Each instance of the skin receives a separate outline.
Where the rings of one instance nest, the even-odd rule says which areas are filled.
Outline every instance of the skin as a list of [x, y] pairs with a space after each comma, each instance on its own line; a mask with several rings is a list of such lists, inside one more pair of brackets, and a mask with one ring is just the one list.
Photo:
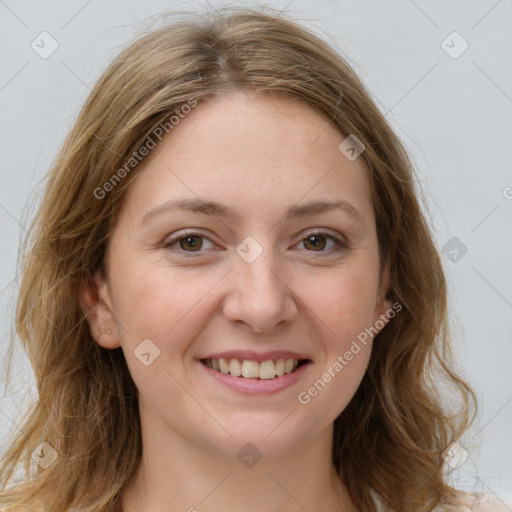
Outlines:
[[[349, 402], [365, 373], [371, 351], [371, 340], [306, 406], [298, 402], [297, 395], [305, 391], [346, 352], [357, 335], [373, 324], [391, 307], [384, 299], [388, 284], [387, 268], [380, 276], [377, 235], [366, 164], [362, 157], [350, 162], [337, 148], [345, 138], [325, 118], [302, 102], [255, 92], [236, 92], [196, 106], [150, 154], [124, 200], [118, 222], [107, 245], [105, 276], [99, 270], [80, 298], [94, 338], [104, 349], [122, 348], [132, 377], [138, 388], [143, 442], [143, 460], [122, 494], [122, 510], [181, 511], [356, 511], [346, 489], [336, 476], [331, 461], [333, 422]], [[225, 388], [211, 378], [196, 359], [202, 355], [231, 349], [290, 350], [307, 354], [312, 361], [300, 381], [274, 395], [249, 397]], [[210, 199], [241, 210], [242, 219], [172, 210], [152, 216], [143, 225], [140, 220], [152, 209], [173, 198]], [[291, 206], [316, 200], [346, 200], [361, 214], [361, 223], [340, 210], [285, 221], [284, 212]], [[250, 264], [238, 255], [235, 248], [249, 235], [262, 247], [262, 253]], [[133, 353], [143, 339], [151, 339], [161, 354], [147, 367]], [[255, 445], [263, 457], [249, 469], [235, 455], [248, 441]], [[164, 247], [171, 237], [185, 229], [199, 233], [200, 252], [178, 236], [172, 248]], [[324, 230], [350, 245], [337, 251], [333, 239], [319, 235], [317, 250], [307, 237]]]

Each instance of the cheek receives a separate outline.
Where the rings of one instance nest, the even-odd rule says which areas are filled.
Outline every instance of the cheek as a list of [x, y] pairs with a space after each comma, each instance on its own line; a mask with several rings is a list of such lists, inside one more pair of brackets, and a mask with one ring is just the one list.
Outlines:
[[161, 362], [167, 356], [171, 357], [183, 353], [191, 340], [202, 329], [202, 323], [208, 321], [207, 296], [218, 280], [220, 276], [204, 273], [199, 278], [190, 272], [162, 267], [162, 264], [120, 265], [112, 275], [113, 287], [116, 291], [115, 302], [115, 310], [118, 321], [121, 326], [120, 333], [123, 349], [132, 351], [145, 339], [151, 339], [161, 350]]
[[318, 355], [318, 366], [312, 377], [301, 390], [297, 400], [310, 411], [314, 411], [314, 418], [322, 417], [326, 421], [333, 421], [345, 408], [357, 390], [364, 375], [371, 355], [372, 340], [365, 330], [371, 326], [375, 303], [375, 284], [363, 274], [354, 273], [348, 274], [340, 273], [337, 280], [330, 280], [323, 283], [322, 292], [312, 296], [307, 304], [311, 309], [318, 320], [320, 339], [319, 349], [324, 353]]
[[324, 414], [332, 420], [345, 408], [356, 391], [365, 373], [371, 353], [372, 341], [368, 328], [372, 326], [378, 283], [378, 271], [373, 272], [373, 262], [368, 260], [359, 264], [348, 265], [330, 274], [329, 278], [313, 281], [304, 281], [308, 307], [317, 319], [321, 334], [321, 346], [324, 353], [319, 358], [320, 365], [311, 382], [306, 383], [309, 387], [302, 390], [304, 394], [300, 396], [300, 403], [315, 403], [314, 408], [319, 408], [319, 414]]
[[[371, 352], [371, 343], [364, 345], [357, 342], [347, 346], [345, 351], [338, 351], [335, 358], [329, 361], [329, 365], [317, 381], [315, 388], [319, 389], [323, 396], [319, 399], [323, 402], [319, 406], [325, 408], [327, 414], [332, 414], [331, 421], [335, 419], [346, 407], [356, 392], [363, 378], [367, 368]], [[323, 385], [327, 388], [324, 392]]]
[[115, 309], [118, 320], [121, 346], [131, 375], [141, 394], [141, 399], [150, 397], [148, 402], [157, 404], [159, 400], [170, 395], [179, 400], [183, 390], [179, 383], [184, 383], [187, 374], [181, 363], [191, 342], [198, 337], [209, 315], [205, 307], [207, 303], [206, 296], [217, 281], [207, 278], [193, 279], [188, 272], [163, 271], [161, 266], [148, 266], [142, 269], [125, 264], [123, 268], [119, 267], [113, 277], [117, 286]]
[[371, 271], [372, 267], [363, 265], [357, 266], [342, 268], [319, 280], [312, 281], [306, 280], [304, 284], [304, 300], [307, 305], [324, 325], [331, 338], [330, 344], [334, 344], [341, 349], [362, 331], [372, 323], [375, 309], [378, 280], [378, 276]]

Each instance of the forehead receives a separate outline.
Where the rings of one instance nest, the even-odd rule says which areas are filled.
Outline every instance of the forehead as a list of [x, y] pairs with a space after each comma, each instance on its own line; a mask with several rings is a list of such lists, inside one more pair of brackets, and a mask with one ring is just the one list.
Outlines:
[[337, 148], [345, 138], [324, 116], [302, 101], [282, 96], [243, 91], [229, 94], [198, 105], [174, 127], [167, 137], [147, 156], [125, 199], [138, 214], [166, 201], [184, 199], [211, 200], [231, 206], [243, 216], [262, 215], [266, 212], [277, 212], [280, 206], [317, 200], [350, 200], [351, 204], [365, 215], [372, 215], [367, 166], [362, 157], [350, 162]]

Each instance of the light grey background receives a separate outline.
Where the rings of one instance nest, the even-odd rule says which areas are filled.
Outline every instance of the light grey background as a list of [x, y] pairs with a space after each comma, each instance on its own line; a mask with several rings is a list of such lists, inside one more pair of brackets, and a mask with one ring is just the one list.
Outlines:
[[[419, 173], [421, 186], [440, 249], [455, 236], [468, 250], [463, 256], [459, 246], [448, 246], [444, 260], [449, 283], [456, 355], [481, 399], [481, 413], [474, 428], [459, 442], [469, 455], [452, 475], [457, 487], [491, 493], [504, 500], [512, 498], [512, 222], [512, 65], [512, 1], [448, 1], [396, 0], [381, 2], [356, 0], [272, 1], [265, 4], [283, 9], [338, 47], [353, 65], [410, 151]], [[16, 295], [16, 263], [19, 238], [26, 230], [27, 199], [42, 179], [94, 82], [110, 61], [147, 18], [167, 9], [206, 9], [207, 2], [63, 0], [44, 1], [0, 0], [0, 45], [2, 49], [0, 82], [1, 144], [0, 231], [0, 357], [4, 356]], [[15, 430], [28, 399], [37, 396], [27, 359], [19, 354], [14, 389], [0, 399], [0, 451], [4, 450], [8, 432]], [[58, 42], [58, 50], [43, 60], [31, 47], [32, 41], [39, 42], [45, 30]], [[248, 5], [247, 1], [230, 3], [234, 5]], [[217, 7], [227, 3], [211, 1]]]

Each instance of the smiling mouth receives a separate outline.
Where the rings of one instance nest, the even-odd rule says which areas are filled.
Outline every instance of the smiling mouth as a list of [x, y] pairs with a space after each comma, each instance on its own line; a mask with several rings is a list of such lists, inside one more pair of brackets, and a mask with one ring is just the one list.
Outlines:
[[258, 362], [253, 360], [227, 359], [222, 358], [218, 359], [209, 358], [200, 360], [202, 364], [217, 372], [243, 378], [250, 379], [271, 380], [293, 372], [299, 367], [311, 361], [308, 360], [287, 359], [267, 360], [262, 362]]

